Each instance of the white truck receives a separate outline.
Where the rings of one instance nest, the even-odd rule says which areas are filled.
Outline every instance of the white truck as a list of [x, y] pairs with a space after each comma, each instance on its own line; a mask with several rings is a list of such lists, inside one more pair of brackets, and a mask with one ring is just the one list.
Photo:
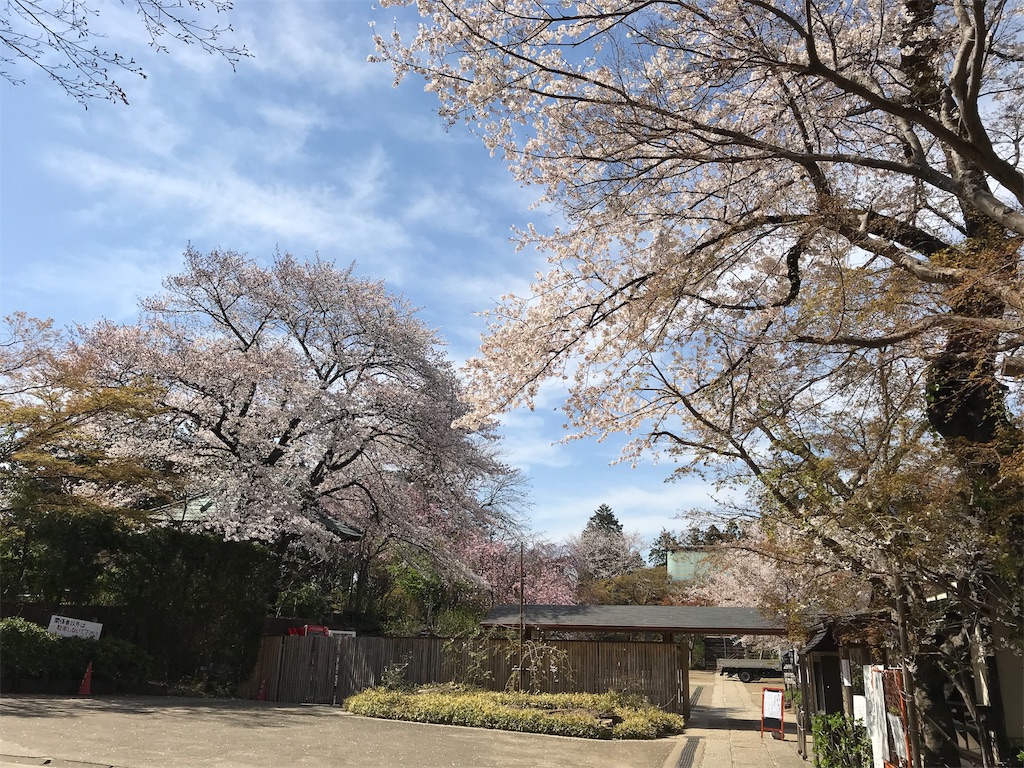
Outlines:
[[719, 658], [717, 662], [718, 675], [737, 676], [743, 683], [755, 681], [765, 676], [781, 676], [783, 667], [781, 659], [759, 659], [739, 658], [735, 659]]

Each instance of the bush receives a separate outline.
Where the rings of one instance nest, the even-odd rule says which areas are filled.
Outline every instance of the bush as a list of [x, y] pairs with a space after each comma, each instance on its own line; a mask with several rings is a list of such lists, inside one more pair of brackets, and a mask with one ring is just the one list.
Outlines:
[[872, 755], [870, 741], [865, 727], [840, 713], [828, 715], [815, 715], [812, 721], [812, 731], [816, 768], [867, 768], [872, 765]]
[[20, 678], [27, 679], [53, 679], [59, 665], [58, 637], [48, 632], [45, 628], [21, 618], [14, 617], [0, 620], [0, 675], [6, 679]]
[[148, 653], [130, 643], [112, 638], [96, 640], [77, 637], [61, 637], [50, 633], [43, 627], [20, 618], [0, 619], [0, 673], [5, 679], [50, 680], [77, 680], [82, 678], [89, 663], [93, 663], [93, 677], [107, 682], [132, 683], [144, 681], [148, 676], [151, 662]]
[[446, 688], [426, 688], [414, 693], [377, 688], [364, 691], [349, 698], [344, 705], [353, 713], [372, 717], [597, 739], [651, 739], [678, 733], [684, 727], [682, 718], [646, 704], [639, 707], [622, 705], [622, 696], [615, 694], [536, 694], [471, 691]]

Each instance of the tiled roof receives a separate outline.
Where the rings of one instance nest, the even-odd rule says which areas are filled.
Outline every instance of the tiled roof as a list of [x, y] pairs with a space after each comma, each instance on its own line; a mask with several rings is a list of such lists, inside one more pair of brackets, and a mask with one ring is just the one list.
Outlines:
[[[758, 635], [786, 635], [785, 621], [765, 616], [755, 608], [732, 607], [649, 606], [594, 605], [526, 605], [525, 610], [525, 626], [532, 628], [565, 631], [603, 631]], [[518, 627], [520, 620], [520, 606], [512, 604], [498, 606], [491, 610], [481, 623], [485, 627], [503, 626]]]

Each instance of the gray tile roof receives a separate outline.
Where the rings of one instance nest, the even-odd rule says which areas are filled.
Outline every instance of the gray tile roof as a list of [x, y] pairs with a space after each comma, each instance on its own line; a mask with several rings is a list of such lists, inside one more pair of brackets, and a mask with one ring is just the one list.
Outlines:
[[[531, 628], [564, 631], [579, 631], [666, 632], [703, 634], [786, 635], [785, 622], [781, 619], [767, 617], [755, 608], [732, 607], [649, 606], [594, 605], [526, 605], [525, 625]], [[492, 609], [481, 623], [484, 627], [518, 626], [520, 618], [519, 605], [501, 605]]]

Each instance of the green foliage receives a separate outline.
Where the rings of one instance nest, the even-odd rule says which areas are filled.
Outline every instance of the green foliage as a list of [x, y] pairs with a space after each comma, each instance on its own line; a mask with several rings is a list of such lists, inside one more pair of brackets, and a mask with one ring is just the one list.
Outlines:
[[709, 525], [707, 529], [702, 529], [695, 525], [691, 526], [679, 539], [688, 546], [710, 546], [724, 542], [738, 541], [745, 535], [736, 518], [732, 518], [726, 521], [724, 529], [721, 529], [713, 523]]
[[0, 570], [3, 574], [2, 594], [5, 601], [22, 599], [53, 604], [90, 604], [100, 600], [104, 589], [103, 579], [112, 553], [119, 545], [126, 529], [126, 521], [114, 515], [93, 513], [67, 509], [37, 509], [31, 501], [22, 496], [15, 499], [15, 506], [5, 511], [0, 539]]
[[599, 739], [651, 739], [678, 733], [683, 727], [683, 718], [617, 694], [547, 694], [505, 693], [428, 688], [410, 694], [376, 687], [350, 697], [345, 703], [346, 709], [357, 714], [381, 718], [468, 726], [504, 730]]
[[135, 645], [115, 638], [91, 639], [75, 637], [62, 637], [49, 633], [45, 628], [20, 618], [7, 618], [0, 621], [0, 673], [6, 679], [74, 680], [82, 677], [88, 664], [92, 662], [94, 679], [110, 682], [137, 682], [147, 680], [150, 671], [151, 657], [144, 650]]
[[868, 768], [872, 763], [871, 747], [866, 728], [840, 713], [828, 715], [815, 715], [812, 720], [812, 731], [816, 768]]
[[653, 568], [660, 567], [667, 567], [668, 552], [679, 546], [680, 542], [676, 534], [663, 528], [656, 539], [652, 543], [649, 550], [648, 561], [649, 566]]
[[58, 637], [48, 632], [45, 628], [21, 618], [6, 618], [0, 621], [0, 673], [5, 678], [45, 679], [51, 677], [56, 666]]
[[607, 578], [581, 583], [578, 590], [578, 597], [584, 605], [652, 605], [671, 604], [671, 600], [679, 591], [679, 586], [668, 580], [667, 567], [640, 568], [624, 573], [617, 574]]
[[437, 635], [441, 637], [453, 637], [465, 634], [476, 630], [483, 617], [483, 612], [468, 606], [456, 606], [456, 607], [438, 612], [435, 622], [435, 630]]
[[621, 535], [623, 531], [622, 525], [609, 505], [602, 503], [588, 521], [585, 527], [584, 531], [600, 531], [602, 532]]
[[190, 533], [171, 528], [160, 528], [133, 535], [113, 558], [110, 581], [111, 594], [126, 611], [142, 645], [155, 657], [154, 673], [160, 681], [173, 684], [185, 679], [199, 682], [213, 690], [231, 690], [253, 669], [276, 571], [272, 557], [265, 549], [250, 542], [228, 542], [213, 534]]
[[690, 651], [690, 667], [694, 669], [703, 669], [706, 656], [706, 650], [704, 638], [699, 636], [693, 638], [692, 645]]
[[19, 516], [19, 530], [0, 533], [0, 546], [5, 590], [9, 581], [18, 582], [17, 593], [53, 605], [104, 605], [122, 608], [124, 617], [116, 634], [130, 638], [152, 656], [152, 673], [158, 681], [173, 684], [186, 679], [212, 689], [229, 691], [252, 670], [277, 572], [272, 556], [264, 548], [249, 542], [227, 542], [213, 534], [187, 532], [172, 528], [131, 529], [110, 516], [56, 510]]

